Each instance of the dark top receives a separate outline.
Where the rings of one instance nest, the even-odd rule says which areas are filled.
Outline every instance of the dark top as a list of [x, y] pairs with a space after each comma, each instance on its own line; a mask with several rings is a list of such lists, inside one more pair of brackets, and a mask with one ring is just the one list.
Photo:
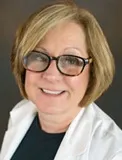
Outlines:
[[63, 138], [65, 133], [52, 134], [44, 132], [41, 128], [39, 122], [38, 116], [36, 116], [33, 122], [25, 136], [18, 147], [13, 156], [11, 159], [12, 160], [53, 160], [55, 156], [61, 142]]

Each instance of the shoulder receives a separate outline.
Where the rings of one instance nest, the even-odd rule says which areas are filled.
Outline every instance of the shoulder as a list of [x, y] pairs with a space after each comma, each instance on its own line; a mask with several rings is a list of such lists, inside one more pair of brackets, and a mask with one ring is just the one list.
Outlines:
[[[100, 132], [100, 133], [101, 133], [101, 136], [104, 137], [106, 135], [112, 136], [121, 135], [122, 137], [122, 131], [111, 117], [107, 115], [103, 110], [102, 112], [102, 108], [101, 110], [94, 102], [91, 106], [92, 110], [92, 114], [94, 115], [93, 118], [94, 122], [93, 120], [93, 127], [95, 129], [94, 127], [99, 130], [95, 130], [98, 131], [99, 131], [99, 132], [95, 132], [96, 134]], [[96, 127], [96, 125], [97, 125], [99, 126]], [[99, 121], [99, 125], [98, 123]]]
[[21, 121], [28, 117], [33, 117], [37, 111], [36, 108], [36, 106], [30, 101], [26, 99], [24, 99], [22, 100], [16, 104], [10, 112], [9, 122], [8, 124], [8, 128], [12, 126], [13, 125], [17, 125], [21, 123]]
[[32, 102], [26, 99], [24, 99], [20, 101], [12, 108], [11, 112], [13, 112], [13, 111], [22, 107], [27, 106]]
[[90, 109], [93, 117], [92, 126], [92, 130], [90, 146], [91, 151], [95, 153], [97, 158], [98, 155], [99, 157], [98, 153], [101, 153], [102, 156], [104, 156], [103, 159], [108, 159], [105, 157], [111, 157], [112, 160], [112, 156], [116, 155], [118, 153], [122, 153], [122, 131], [117, 125], [111, 117], [110, 117], [95, 104], [94, 103], [89, 107], [91, 107]]

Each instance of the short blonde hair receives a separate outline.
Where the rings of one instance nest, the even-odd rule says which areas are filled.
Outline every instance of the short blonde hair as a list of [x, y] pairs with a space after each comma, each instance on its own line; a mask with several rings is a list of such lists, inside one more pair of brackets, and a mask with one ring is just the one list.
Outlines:
[[27, 95], [25, 91], [25, 70], [23, 66], [22, 61], [23, 57], [35, 48], [36, 46], [49, 30], [54, 26], [60, 22], [65, 21], [73, 21], [80, 25], [80, 26], [84, 28], [84, 31], [86, 35], [86, 40], [88, 52], [89, 56], [92, 57], [93, 61], [91, 65], [90, 76], [89, 84], [85, 94], [82, 100], [81, 101], [81, 105], [85, 105], [86, 106], [97, 99], [109, 86], [112, 82], [115, 68], [114, 65], [114, 60], [105, 37], [97, 21], [93, 15], [88, 11], [78, 6], [73, 2], [69, 1], [70, 2], [67, 1], [57, 2], [46, 6], [42, 8], [37, 12], [30, 16], [28, 20], [18, 29], [12, 51], [11, 58], [11, 62], [12, 70], [13, 72], [21, 93], [24, 98], [27, 98]]

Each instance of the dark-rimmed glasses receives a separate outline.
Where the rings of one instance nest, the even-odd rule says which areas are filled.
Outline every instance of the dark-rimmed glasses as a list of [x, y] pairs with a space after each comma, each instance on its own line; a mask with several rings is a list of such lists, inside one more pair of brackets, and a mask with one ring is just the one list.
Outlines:
[[45, 53], [33, 50], [33, 51], [26, 55], [23, 59], [23, 65], [25, 69], [34, 72], [43, 72], [47, 70], [50, 65], [51, 61], [53, 60], [57, 61], [56, 62], [57, 69], [60, 70], [58, 71], [64, 75], [69, 76], [78, 76], [83, 70], [86, 65], [92, 62], [92, 58], [84, 58], [74, 55], [61, 55], [57, 57], [52, 57], [48, 55]]

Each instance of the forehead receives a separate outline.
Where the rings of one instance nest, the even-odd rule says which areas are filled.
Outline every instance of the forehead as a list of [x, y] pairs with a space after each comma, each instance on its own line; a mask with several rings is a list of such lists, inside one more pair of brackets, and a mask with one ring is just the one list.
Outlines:
[[38, 44], [36, 47], [37, 48], [42, 48], [46, 49], [49, 53], [55, 53], [55, 52], [59, 53], [67, 49], [68, 48], [73, 48], [78, 49], [80, 53], [78, 54], [83, 54], [85, 57], [87, 54], [86, 37], [85, 33], [83, 29], [83, 27], [76, 23], [71, 21], [70, 22], [65, 21], [67, 22], [61, 22], [57, 24], [57, 25], [50, 29], [44, 37]]

